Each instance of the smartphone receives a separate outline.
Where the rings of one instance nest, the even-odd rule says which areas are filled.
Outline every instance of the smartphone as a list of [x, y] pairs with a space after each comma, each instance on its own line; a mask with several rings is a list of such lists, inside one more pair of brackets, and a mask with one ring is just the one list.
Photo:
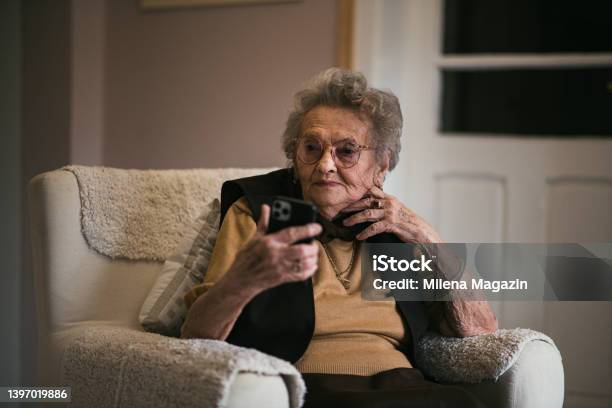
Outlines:
[[[317, 207], [312, 204], [302, 200], [281, 196], [275, 196], [272, 202], [268, 229], [267, 233], [273, 233], [288, 227], [304, 225], [316, 221]], [[296, 242], [296, 244], [312, 242], [313, 238], [308, 238]]]

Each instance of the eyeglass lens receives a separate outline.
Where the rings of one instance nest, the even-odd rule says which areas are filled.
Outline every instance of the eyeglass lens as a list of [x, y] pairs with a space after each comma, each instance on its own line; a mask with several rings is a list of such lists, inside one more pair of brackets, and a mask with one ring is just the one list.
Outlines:
[[[349, 140], [343, 140], [332, 144], [332, 156], [338, 159], [339, 164], [345, 167], [349, 167], [355, 165], [359, 159], [361, 150], [357, 144]], [[311, 137], [306, 137], [301, 139], [298, 148], [298, 158], [306, 164], [312, 164], [320, 160], [325, 150], [324, 145], [318, 139]]]

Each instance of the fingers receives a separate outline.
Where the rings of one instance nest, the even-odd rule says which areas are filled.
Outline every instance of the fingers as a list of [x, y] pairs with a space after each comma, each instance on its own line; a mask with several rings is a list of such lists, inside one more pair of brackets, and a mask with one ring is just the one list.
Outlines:
[[313, 243], [309, 244], [301, 244], [289, 246], [283, 251], [283, 257], [288, 259], [293, 260], [312, 257], [317, 257], [319, 249], [317, 245]]
[[395, 197], [390, 195], [385, 194], [382, 190], [377, 187], [372, 187], [366, 196], [342, 209], [341, 212], [348, 212], [355, 211], [368, 208], [385, 208], [394, 205]]
[[312, 277], [318, 268], [318, 246], [314, 244], [300, 244], [289, 248], [283, 255], [284, 263], [286, 272], [282, 274], [283, 278], [283, 281], [301, 281]]
[[271, 235], [274, 239], [278, 241], [283, 243], [290, 244], [303, 239], [309, 238], [313, 238], [318, 235], [322, 232], [322, 228], [320, 224], [316, 223], [311, 223], [301, 226], [289, 227], [275, 233]]
[[367, 209], [349, 217], [343, 221], [344, 226], [349, 226], [365, 222], [373, 222], [378, 221], [385, 217], [385, 210], [381, 209]]
[[370, 195], [376, 198], [385, 198], [386, 194], [384, 193], [382, 189], [376, 186], [373, 186], [369, 191]]
[[308, 279], [314, 275], [317, 269], [317, 265], [312, 266], [308, 266], [307, 268], [303, 268], [298, 271], [288, 275], [288, 281], [303, 281]]
[[270, 206], [266, 204], [262, 204], [261, 209], [260, 217], [257, 223], [257, 232], [261, 235], [265, 235], [267, 231], [269, 223], [270, 207]]
[[305, 270], [309, 270], [318, 266], [318, 256], [312, 256], [310, 257], [294, 259], [287, 259], [285, 263], [286, 263], [286, 269], [290, 272], [295, 273], [299, 273]]
[[377, 199], [376, 198], [370, 197], [365, 197], [353, 203], [341, 210], [341, 212], [347, 212], [356, 211], [368, 208], [371, 208], [373, 205], [373, 201]]
[[387, 232], [395, 234], [400, 239], [404, 242], [424, 242], [422, 235], [418, 227], [410, 224], [401, 224], [391, 223], [384, 221], [379, 221], [371, 225], [355, 237], [359, 240], [365, 240], [380, 233]]
[[355, 237], [359, 240], [364, 240], [372, 236], [378, 235], [379, 234], [388, 231], [390, 225], [385, 222], [379, 221], [369, 226]]
[[302, 268], [297, 278], [300, 280], [304, 280], [310, 278], [315, 273], [318, 268], [318, 260], [313, 260], [315, 261], [308, 261]]
[[302, 280], [307, 279], [315, 273], [318, 268], [318, 256], [314, 257], [304, 258], [299, 264], [300, 268], [299, 272], [297, 272], [297, 279]]

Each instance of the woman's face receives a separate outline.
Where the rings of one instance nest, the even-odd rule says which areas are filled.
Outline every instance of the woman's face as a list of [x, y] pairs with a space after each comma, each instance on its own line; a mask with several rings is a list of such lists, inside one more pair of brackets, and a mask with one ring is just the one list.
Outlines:
[[351, 141], [356, 145], [372, 145], [371, 135], [371, 121], [363, 119], [354, 111], [338, 107], [318, 106], [309, 111], [304, 117], [299, 137], [307, 140], [320, 142], [323, 147], [323, 154], [319, 160], [311, 164], [305, 164], [299, 157], [295, 157], [294, 161], [303, 192], [304, 199], [317, 205], [322, 215], [329, 219], [333, 218], [340, 210], [363, 197], [367, 193], [377, 180], [377, 184], [381, 187], [388, 165], [382, 166], [378, 165], [375, 159], [374, 150], [362, 150], [357, 163], [349, 168], [343, 168], [336, 151], [336, 159], [332, 158], [331, 149], [332, 144], [342, 141]]

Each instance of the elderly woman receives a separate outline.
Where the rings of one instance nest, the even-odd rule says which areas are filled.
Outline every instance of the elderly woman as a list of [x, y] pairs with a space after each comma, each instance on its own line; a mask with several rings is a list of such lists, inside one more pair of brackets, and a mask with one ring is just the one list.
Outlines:
[[[438, 243], [442, 240], [433, 228], [396, 198], [383, 191], [385, 175], [397, 165], [400, 148], [402, 117], [398, 99], [391, 93], [369, 87], [362, 74], [338, 69], [329, 69], [315, 77], [304, 90], [298, 92], [281, 142], [290, 167], [267, 174], [225, 183], [222, 190], [222, 223], [205, 280], [185, 297], [189, 309], [182, 331], [182, 337], [226, 340], [231, 343], [254, 348], [292, 362], [303, 375], [308, 388], [306, 406], [335, 405], [372, 406], [397, 402], [395, 406], [416, 406], [433, 401], [445, 401], [448, 406], [475, 406], [472, 397], [460, 389], [426, 381], [417, 369], [414, 354], [416, 342], [426, 329], [435, 330], [446, 336], [469, 336], [495, 331], [498, 322], [486, 301], [455, 300], [444, 302], [365, 301], [360, 294], [361, 263], [359, 251], [363, 242], [401, 242]], [[270, 210], [265, 198], [275, 195], [289, 196], [314, 203], [319, 211], [318, 223], [288, 228], [266, 235]], [[312, 243], [295, 243], [314, 236]]]

